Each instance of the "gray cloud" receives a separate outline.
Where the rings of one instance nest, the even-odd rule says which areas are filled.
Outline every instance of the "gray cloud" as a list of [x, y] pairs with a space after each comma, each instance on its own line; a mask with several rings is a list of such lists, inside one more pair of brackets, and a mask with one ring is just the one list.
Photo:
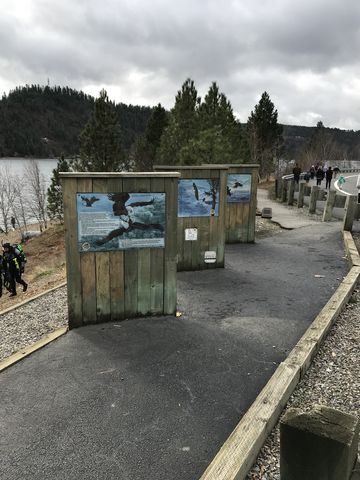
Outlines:
[[0, 18], [0, 90], [6, 91], [19, 85], [34, 83], [44, 84], [49, 77], [51, 83], [80, 88], [96, 95], [102, 87], [107, 88], [110, 96], [116, 101], [154, 105], [160, 101], [167, 107], [172, 107], [176, 92], [187, 77], [193, 78], [200, 94], [204, 96], [212, 80], [216, 81], [231, 102], [241, 121], [245, 121], [264, 90], [268, 91], [279, 113], [279, 121], [292, 124], [314, 125], [320, 119], [328, 126], [360, 129], [359, 89], [360, 3], [356, 0], [347, 0], [346, 5], [338, 0], [305, 0], [296, 3], [285, 0], [232, 0], [222, 3], [212, 0], [173, 2], [162, 0], [147, 1], [143, 0], [84, 0], [78, 1], [18, 0], [11, 6], [3, 6]]

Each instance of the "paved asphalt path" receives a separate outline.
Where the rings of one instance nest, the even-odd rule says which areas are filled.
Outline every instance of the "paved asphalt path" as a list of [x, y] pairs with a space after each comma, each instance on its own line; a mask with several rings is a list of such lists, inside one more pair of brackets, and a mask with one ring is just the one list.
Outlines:
[[139, 319], [80, 328], [75, 330], [3, 372], [0, 377], [0, 478], [5, 480], [68, 480], [197, 480], [277, 367], [327, 301], [348, 270], [343, 251], [340, 223], [332, 222], [280, 233], [251, 245], [232, 245], [226, 247], [226, 268], [209, 271], [179, 273], [178, 278], [179, 306], [182, 316]]

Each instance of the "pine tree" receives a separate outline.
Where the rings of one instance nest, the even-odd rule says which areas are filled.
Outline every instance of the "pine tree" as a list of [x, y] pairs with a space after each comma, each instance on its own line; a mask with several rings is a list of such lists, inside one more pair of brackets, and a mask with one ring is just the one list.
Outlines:
[[278, 113], [266, 90], [262, 95], [259, 102], [255, 107], [248, 119], [246, 130], [247, 139], [249, 146], [252, 162], [261, 164], [259, 173], [261, 177], [268, 176], [274, 169], [274, 162], [283, 142], [282, 127], [278, 122]]
[[156, 156], [156, 153], [160, 145], [160, 141], [164, 130], [168, 123], [168, 117], [165, 109], [159, 104], [154, 109], [150, 117], [144, 134], [138, 137], [134, 143], [133, 150], [133, 155], [136, 171], [152, 171]]
[[57, 166], [53, 171], [53, 174], [51, 179], [51, 183], [47, 191], [47, 209], [50, 220], [58, 220], [63, 223], [63, 200], [61, 184], [60, 177], [60, 172], [66, 172], [70, 171], [70, 166], [68, 161], [62, 156], [58, 161]]
[[184, 163], [181, 153], [182, 149], [186, 149], [198, 130], [198, 117], [197, 113], [200, 100], [197, 95], [197, 91], [194, 84], [193, 80], [187, 79], [178, 92], [175, 99], [175, 104], [170, 113], [169, 124], [165, 129], [161, 139], [160, 145], [157, 156], [157, 161], [162, 164], [172, 164], [176, 165]]
[[242, 137], [241, 126], [234, 116], [231, 104], [223, 93], [220, 92], [216, 82], [213, 82], [208, 92], [199, 108], [199, 119], [201, 131], [201, 135], [203, 138], [207, 137], [209, 142], [209, 156], [206, 163], [240, 163], [243, 161], [242, 156]]
[[75, 168], [80, 171], [120, 171], [128, 166], [124, 161], [124, 157], [122, 152], [120, 127], [118, 121], [114, 104], [108, 98], [106, 91], [102, 90], [98, 99], [96, 99], [93, 112], [87, 124], [80, 135], [80, 155], [75, 164]]

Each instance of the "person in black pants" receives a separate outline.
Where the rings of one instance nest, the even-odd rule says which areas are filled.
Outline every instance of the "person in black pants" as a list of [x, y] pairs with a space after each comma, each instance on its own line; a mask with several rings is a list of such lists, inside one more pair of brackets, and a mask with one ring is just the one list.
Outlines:
[[321, 181], [323, 180], [324, 176], [324, 172], [321, 166], [320, 165], [316, 171], [316, 185], [319, 186], [321, 185]]
[[3, 267], [6, 272], [9, 281], [10, 289], [10, 297], [16, 296], [16, 283], [22, 284], [23, 288], [23, 292], [27, 291], [28, 285], [21, 277], [20, 265], [13, 246], [6, 242], [3, 246]]
[[294, 169], [293, 167], [293, 171], [294, 179], [295, 183], [299, 184], [300, 177], [301, 173], [301, 169], [296, 162]]
[[325, 176], [326, 180], [326, 189], [329, 189], [330, 191], [332, 176], [333, 178], [333, 171], [331, 167], [329, 167], [326, 172]]

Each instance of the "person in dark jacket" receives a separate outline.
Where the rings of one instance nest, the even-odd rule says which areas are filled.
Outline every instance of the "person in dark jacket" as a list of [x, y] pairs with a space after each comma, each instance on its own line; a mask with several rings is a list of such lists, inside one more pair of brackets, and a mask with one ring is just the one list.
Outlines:
[[317, 186], [321, 186], [321, 181], [323, 180], [324, 176], [324, 172], [321, 166], [319, 166], [316, 171], [316, 184]]
[[325, 174], [326, 182], [326, 189], [330, 189], [331, 185], [331, 181], [333, 176], [333, 171], [330, 165]]
[[293, 167], [294, 182], [298, 184], [300, 179], [301, 172], [301, 168], [299, 167], [297, 163], [296, 162], [294, 169]]
[[3, 258], [1, 254], [0, 255], [0, 298], [2, 295], [3, 279]]
[[7, 276], [9, 282], [10, 288], [10, 297], [16, 296], [16, 283], [22, 284], [23, 288], [23, 292], [27, 291], [28, 285], [21, 277], [20, 265], [13, 246], [6, 242], [3, 246], [3, 266]]

